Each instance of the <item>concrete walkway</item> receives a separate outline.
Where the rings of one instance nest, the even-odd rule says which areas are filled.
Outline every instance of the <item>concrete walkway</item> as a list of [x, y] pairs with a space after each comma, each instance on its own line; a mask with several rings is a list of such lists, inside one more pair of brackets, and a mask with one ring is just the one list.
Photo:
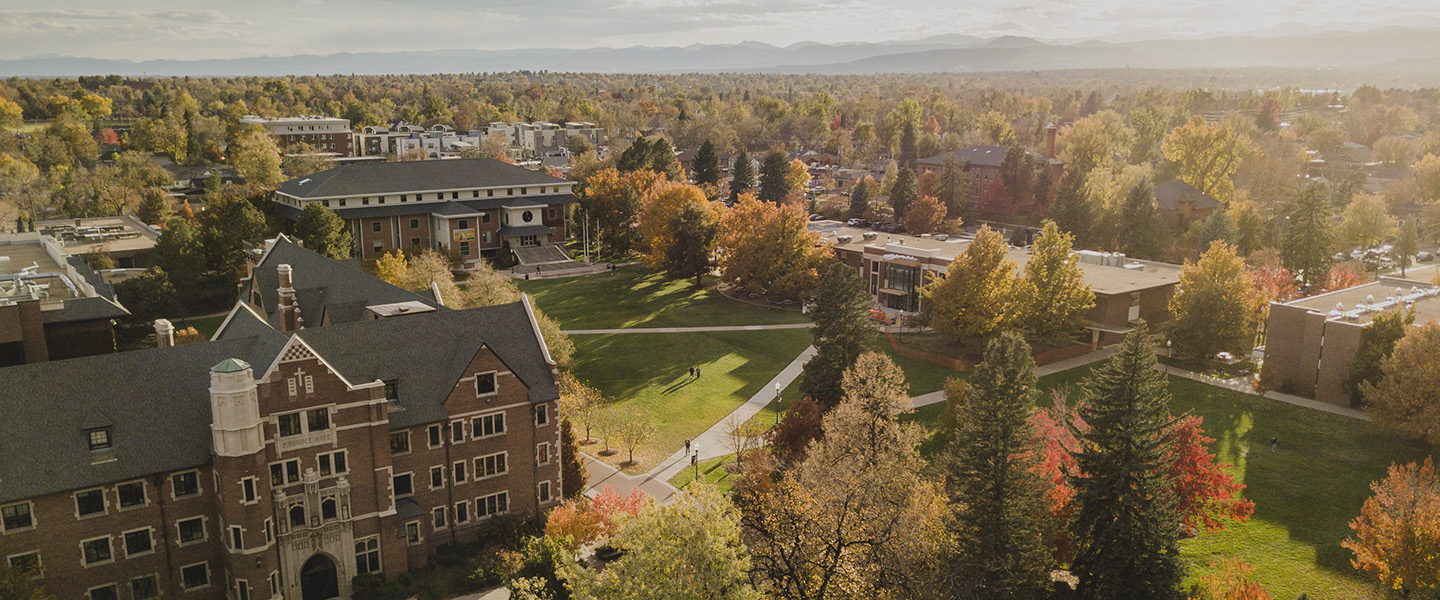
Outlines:
[[[1036, 367], [1036, 376], [1041, 377], [1097, 362], [1110, 357], [1121, 345], [1115, 344], [1083, 355]], [[917, 408], [945, 401], [944, 391], [940, 390], [912, 398], [912, 407]]]
[[[785, 389], [800, 376], [804, 364], [816, 354], [815, 347], [808, 347], [779, 373], [768, 382], [747, 401], [693, 440], [691, 444], [698, 445], [698, 462], [734, 453], [726, 442], [733, 424], [745, 423], [777, 398], [776, 388]], [[646, 477], [667, 481], [690, 465], [690, 458], [683, 447], [650, 470]]]
[[661, 503], [669, 503], [678, 490], [668, 483], [668, 478], [656, 479], [648, 474], [635, 476], [628, 475], [608, 464], [582, 452], [581, 454], [587, 471], [587, 480], [586, 495], [592, 498], [608, 486], [622, 496], [627, 496], [635, 489], [640, 489]]
[[757, 325], [722, 326], [678, 327], [661, 327], [647, 328], [643, 327], [608, 329], [596, 329], [564, 330], [563, 334], [572, 335], [626, 334], [633, 333], [690, 333], [713, 332], [777, 330], [811, 328], [813, 323], [805, 323]]
[[1171, 375], [1255, 396], [1261, 396], [1265, 398], [1301, 407], [1366, 421], [1370, 421], [1370, 416], [1364, 411], [1274, 391], [1268, 392], [1262, 395], [1256, 393], [1249, 379], [1242, 377], [1227, 379], [1196, 373], [1185, 369], [1157, 364], [1155, 369]]

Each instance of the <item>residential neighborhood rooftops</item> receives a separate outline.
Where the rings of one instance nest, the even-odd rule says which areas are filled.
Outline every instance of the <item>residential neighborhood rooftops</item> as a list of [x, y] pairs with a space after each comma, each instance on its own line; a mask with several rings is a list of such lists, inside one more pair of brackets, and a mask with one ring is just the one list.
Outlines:
[[556, 177], [490, 158], [364, 163], [347, 164], [281, 183], [276, 193], [300, 199], [330, 198], [514, 186], [565, 184], [574, 183]]
[[1181, 204], [1187, 202], [1191, 204], [1192, 209], [1199, 210], [1219, 208], [1220, 204], [1218, 200], [1202, 192], [1184, 181], [1174, 180], [1155, 184], [1153, 190], [1157, 210], [1179, 210]]

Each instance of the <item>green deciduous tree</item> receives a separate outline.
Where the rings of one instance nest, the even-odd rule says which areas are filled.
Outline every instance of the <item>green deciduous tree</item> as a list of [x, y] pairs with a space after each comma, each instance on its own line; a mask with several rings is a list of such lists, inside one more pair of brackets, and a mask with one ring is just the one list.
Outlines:
[[1405, 220], [1400, 228], [1394, 249], [1398, 265], [1401, 269], [1402, 278], [1404, 277], [1407, 269], [1418, 251], [1418, 234], [1414, 217]]
[[1070, 342], [1084, 329], [1087, 312], [1095, 305], [1094, 295], [1078, 266], [1079, 257], [1073, 253], [1073, 236], [1063, 231], [1052, 221], [1046, 223], [1034, 244], [1032, 254], [1025, 267], [1017, 289], [1019, 324], [1027, 331], [1041, 339], [1058, 343]]
[[266, 187], [273, 187], [283, 180], [281, 153], [273, 138], [263, 131], [251, 131], [241, 135], [228, 152], [230, 161], [239, 175], [245, 179], [246, 183]]
[[1081, 546], [1070, 570], [1079, 578], [1079, 596], [1088, 600], [1111, 600], [1116, 598], [1177, 599], [1184, 568], [1179, 556], [1178, 542], [1182, 533], [1176, 498], [1167, 470], [1172, 443], [1167, 435], [1172, 420], [1167, 409], [1170, 398], [1164, 376], [1154, 369], [1155, 356], [1147, 328], [1142, 324], [1127, 336], [1119, 351], [1091, 373], [1082, 386], [1085, 403], [1078, 412], [1090, 428], [1077, 434], [1076, 470], [1068, 476], [1078, 507], [1070, 530]]
[[1015, 296], [1018, 284], [1015, 264], [1007, 258], [1003, 235], [983, 225], [964, 252], [951, 263], [944, 278], [932, 279], [922, 288], [924, 319], [936, 330], [968, 340], [984, 339], [996, 334], [1010, 325], [1015, 316]]
[[865, 290], [864, 283], [853, 268], [838, 262], [829, 268], [820, 282], [810, 314], [815, 326], [811, 329], [817, 354], [804, 365], [800, 389], [804, 395], [815, 399], [827, 408], [837, 405], [842, 399], [841, 377], [845, 371], [853, 366], [860, 354], [868, 349], [875, 339], [876, 331], [867, 313], [874, 300]]
[[722, 174], [719, 162], [720, 158], [714, 144], [707, 138], [699, 147], [692, 164], [692, 177], [696, 184], [705, 185], [719, 185]]
[[907, 119], [901, 127], [898, 160], [901, 167], [909, 169], [913, 171], [917, 169], [918, 155], [916, 140], [915, 122]]
[[155, 319], [181, 317], [185, 313], [179, 302], [179, 295], [166, 272], [158, 266], [151, 266], [144, 273], [126, 278], [115, 285], [116, 298], [131, 314], [130, 320], [139, 323], [152, 323]]
[[989, 342], [983, 362], [971, 373], [963, 409], [958, 410], [954, 436], [948, 451], [947, 486], [955, 519], [952, 528], [957, 551], [950, 581], [957, 598], [991, 599], [1044, 599], [1050, 583], [1051, 554], [1045, 539], [1048, 510], [1043, 484], [1036, 469], [1041, 457], [1033, 448], [1034, 432], [1027, 421], [1035, 409], [1035, 365], [1030, 348], [1019, 334], [1007, 332]]
[[1206, 195], [1225, 201], [1229, 200], [1234, 191], [1233, 175], [1243, 161], [1258, 150], [1253, 142], [1243, 134], [1235, 132], [1227, 123], [1209, 123], [1201, 115], [1194, 115], [1188, 123], [1172, 130], [1163, 140], [1161, 150], [1165, 159], [1178, 165], [1181, 179]]
[[1434, 400], [1440, 397], [1440, 379], [1437, 374], [1436, 356], [1440, 356], [1440, 323], [1428, 321], [1418, 327], [1411, 327], [1395, 346], [1390, 356], [1381, 362], [1382, 375], [1375, 384], [1361, 384], [1367, 410], [1377, 422], [1433, 443], [1440, 443], [1440, 404]]
[[561, 572], [576, 600], [757, 600], [761, 598], [748, 581], [750, 566], [741, 538], [740, 514], [733, 504], [713, 486], [698, 483], [688, 487], [670, 505], [654, 505], [635, 516], [621, 520], [617, 532], [607, 543], [623, 551], [623, 555], [600, 570], [588, 569], [572, 562], [564, 564]]
[[1341, 238], [1346, 245], [1364, 248], [1376, 247], [1392, 237], [1396, 231], [1395, 219], [1389, 215], [1385, 202], [1378, 196], [1367, 194], [1358, 194], [1345, 208], [1341, 218], [1340, 228]]
[[1332, 262], [1332, 255], [1334, 251], [1333, 230], [1329, 203], [1318, 186], [1311, 185], [1302, 190], [1292, 203], [1288, 214], [1282, 247], [1282, 259], [1285, 267], [1298, 274], [1307, 289], [1315, 290], [1324, 283]]
[[1382, 365], [1392, 354], [1396, 345], [1405, 335], [1409, 326], [1413, 324], [1416, 316], [1413, 308], [1409, 310], [1391, 310], [1376, 314], [1361, 332], [1360, 340], [1350, 365], [1345, 384], [1352, 403], [1358, 403], [1362, 400], [1364, 386], [1373, 385], [1382, 377]]
[[351, 257], [353, 243], [351, 234], [344, 222], [336, 213], [318, 202], [312, 202], [303, 209], [295, 225], [295, 233], [303, 241], [306, 248], [337, 260], [344, 260]]
[[1195, 263], [1186, 261], [1169, 305], [1173, 319], [1168, 325], [1170, 339], [1174, 341], [1174, 347], [1181, 355], [1207, 359], [1222, 351], [1243, 356], [1253, 341], [1250, 304], [1252, 277], [1231, 244], [1216, 241]]

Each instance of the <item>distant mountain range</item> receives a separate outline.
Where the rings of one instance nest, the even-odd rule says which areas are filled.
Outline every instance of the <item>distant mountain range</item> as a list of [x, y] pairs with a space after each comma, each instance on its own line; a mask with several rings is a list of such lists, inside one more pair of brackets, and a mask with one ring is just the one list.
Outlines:
[[1013, 35], [992, 39], [953, 34], [908, 41], [826, 44], [808, 41], [783, 47], [757, 42], [722, 45], [571, 49], [472, 50], [354, 53], [204, 60], [156, 60], [140, 62], [50, 55], [0, 61], [0, 76], [67, 76], [110, 74], [126, 76], [241, 76], [250, 75], [436, 73], [530, 71], [644, 73], [721, 72], [849, 74], [860, 73], [975, 72], [1027, 70], [1146, 68], [1242, 68], [1246, 67], [1371, 69], [1395, 72], [1440, 73], [1440, 29], [1388, 27], [1366, 31], [1332, 31], [1283, 36], [1255, 35], [1114, 43], [1095, 40], [1058, 44]]

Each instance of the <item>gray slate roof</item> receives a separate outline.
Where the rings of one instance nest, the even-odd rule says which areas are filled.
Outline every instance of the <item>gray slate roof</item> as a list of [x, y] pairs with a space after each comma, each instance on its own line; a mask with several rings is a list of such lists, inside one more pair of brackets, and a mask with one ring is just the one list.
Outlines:
[[390, 194], [502, 186], [549, 185], [568, 181], [490, 158], [435, 160], [375, 163], [354, 163], [344, 165], [281, 183], [277, 189], [280, 193], [299, 198], [314, 198]]
[[42, 323], [65, 323], [109, 319], [117, 319], [126, 317], [131, 314], [120, 305], [106, 298], [96, 297], [73, 298], [64, 301], [62, 309], [42, 312]]
[[1218, 200], [1201, 192], [1189, 184], [1178, 180], [1156, 183], [1153, 188], [1153, 192], [1158, 210], [1178, 210], [1180, 203], [1185, 202], [1191, 202], [1193, 209], [1199, 210], [1219, 208], [1220, 204]]
[[292, 267], [292, 279], [302, 317], [310, 327], [319, 326], [327, 316], [331, 325], [366, 319], [365, 306], [417, 300], [431, 306], [440, 306], [434, 302], [367, 274], [353, 267], [306, 249], [281, 236], [256, 268], [241, 297], [249, 300], [253, 290], [258, 291], [264, 310], [262, 314], [275, 329], [280, 329], [277, 265], [288, 264]]
[[917, 160], [918, 164], [937, 165], [944, 165], [952, 158], [964, 164], [995, 167], [999, 167], [1005, 155], [1009, 151], [1009, 146], [975, 146]]

